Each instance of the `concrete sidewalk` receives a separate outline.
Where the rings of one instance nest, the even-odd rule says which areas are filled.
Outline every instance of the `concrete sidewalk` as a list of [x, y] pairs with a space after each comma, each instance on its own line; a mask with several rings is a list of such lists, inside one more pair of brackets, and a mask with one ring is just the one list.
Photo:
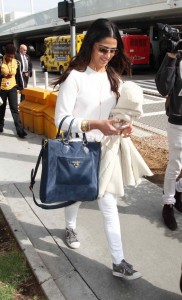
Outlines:
[[[164, 227], [161, 217], [162, 203], [161, 199], [162, 189], [144, 179], [138, 188], [127, 188], [125, 197], [118, 203], [118, 207], [121, 223], [122, 235], [126, 260], [133, 264], [135, 268], [144, 275], [141, 279], [129, 282], [112, 276], [111, 269], [111, 262], [105, 237], [101, 215], [98, 209], [97, 201], [82, 204], [78, 216], [77, 230], [82, 246], [76, 250], [69, 249], [64, 243], [64, 209], [48, 211], [43, 210], [34, 205], [29, 186], [31, 169], [34, 168], [41, 146], [41, 136], [28, 132], [28, 136], [24, 140], [17, 138], [10, 113], [7, 109], [4, 133], [0, 134], [0, 206], [19, 244], [24, 252], [31, 267], [46, 296], [46, 299], [55, 300], [89, 300], [93, 299], [106, 300], [132, 299], [137, 300], [176, 300], [182, 297], [179, 288], [180, 268], [182, 260], [181, 248], [182, 236], [182, 218], [180, 214], [175, 212], [178, 224], [178, 231], [172, 232]], [[35, 190], [37, 197], [39, 187], [41, 166], [37, 176], [37, 182], [35, 186]]]

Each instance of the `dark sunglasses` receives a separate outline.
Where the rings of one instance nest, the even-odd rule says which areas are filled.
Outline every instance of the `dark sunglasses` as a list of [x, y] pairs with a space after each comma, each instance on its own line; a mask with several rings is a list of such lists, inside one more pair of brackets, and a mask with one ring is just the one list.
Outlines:
[[118, 53], [118, 49], [116, 48], [109, 48], [101, 47], [101, 46], [97, 48], [98, 51], [103, 54], [107, 54], [110, 53], [112, 55], [116, 55]]

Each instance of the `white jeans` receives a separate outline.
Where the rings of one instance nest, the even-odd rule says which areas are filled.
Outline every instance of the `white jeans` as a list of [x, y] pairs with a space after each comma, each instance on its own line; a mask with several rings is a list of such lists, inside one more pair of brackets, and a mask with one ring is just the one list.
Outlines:
[[167, 127], [168, 140], [169, 152], [169, 159], [165, 174], [164, 185], [164, 193], [163, 198], [164, 204], [174, 204], [176, 200], [175, 201], [174, 194], [175, 196], [175, 191], [182, 192], [182, 179], [180, 179], [177, 183], [176, 180], [180, 173], [182, 168], [182, 125], [175, 125], [168, 122]]
[[[112, 259], [112, 263], [118, 264], [120, 263], [123, 258], [124, 260], [123, 248], [121, 238], [120, 224], [117, 205], [117, 199], [113, 194], [107, 193], [101, 198], [98, 201], [99, 208], [103, 216], [104, 226], [105, 231], [107, 240], [108, 241], [109, 249]], [[75, 229], [76, 227], [76, 221], [79, 205], [80, 207], [81, 202], [76, 202], [76, 203], [72, 205], [65, 208], [65, 216], [66, 228], [70, 228]]]

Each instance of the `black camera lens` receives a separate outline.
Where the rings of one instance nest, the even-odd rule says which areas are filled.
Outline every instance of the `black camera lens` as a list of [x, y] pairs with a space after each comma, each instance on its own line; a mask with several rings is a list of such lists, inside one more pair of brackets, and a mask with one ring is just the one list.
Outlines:
[[162, 41], [161, 39], [159, 46], [160, 52], [165, 54], [167, 52], [175, 52], [176, 50], [177, 43], [176, 42], [169, 39], [163, 39]]
[[165, 25], [161, 23], [157, 23], [158, 28], [161, 34], [162, 39], [161, 40], [159, 44], [160, 53], [163, 54], [164, 54], [167, 52], [176, 52], [180, 50], [182, 50], [182, 41], [180, 38], [181, 33], [178, 29], [166, 24]]

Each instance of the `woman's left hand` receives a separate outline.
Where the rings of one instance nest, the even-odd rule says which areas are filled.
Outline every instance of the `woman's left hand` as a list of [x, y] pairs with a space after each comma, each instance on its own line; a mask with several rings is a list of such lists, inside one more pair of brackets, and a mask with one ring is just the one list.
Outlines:
[[123, 138], [126, 138], [130, 136], [133, 130], [133, 127], [131, 123], [128, 123], [128, 127], [127, 127], [122, 130], [121, 129], [121, 134]]

